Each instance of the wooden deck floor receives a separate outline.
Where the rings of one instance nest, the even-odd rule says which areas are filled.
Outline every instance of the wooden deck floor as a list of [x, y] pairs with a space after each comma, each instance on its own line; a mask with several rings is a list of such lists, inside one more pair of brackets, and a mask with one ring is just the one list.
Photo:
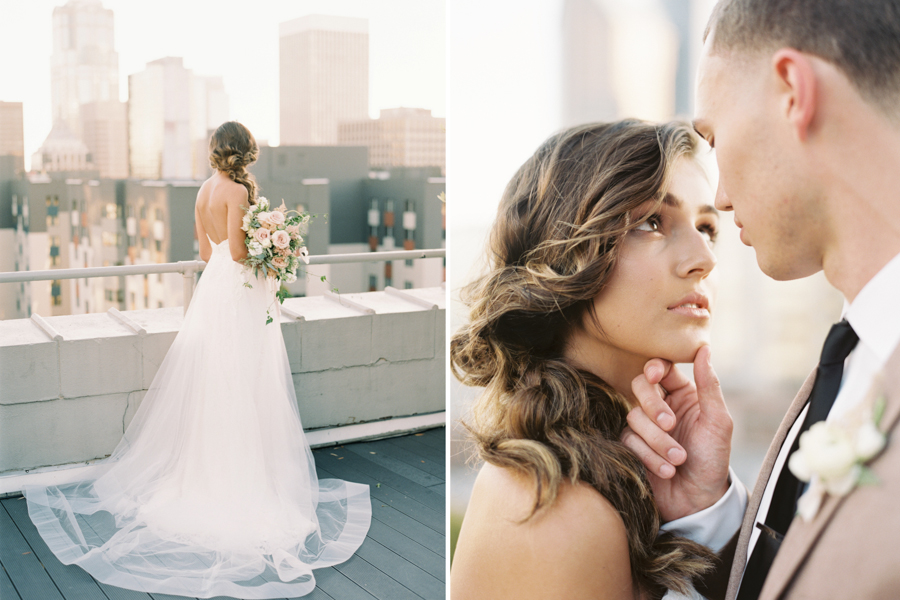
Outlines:
[[[365, 541], [356, 554], [344, 564], [315, 571], [317, 586], [304, 600], [368, 600], [374, 598], [388, 600], [445, 599], [445, 427], [439, 427], [422, 433], [371, 442], [363, 442], [313, 450], [319, 478], [338, 478], [369, 484], [373, 507], [371, 528]], [[184, 597], [131, 591], [99, 583], [76, 565], [62, 565], [46, 546], [28, 517], [25, 499], [19, 497], [0, 500], [0, 598], [6, 600], [176, 600]]]

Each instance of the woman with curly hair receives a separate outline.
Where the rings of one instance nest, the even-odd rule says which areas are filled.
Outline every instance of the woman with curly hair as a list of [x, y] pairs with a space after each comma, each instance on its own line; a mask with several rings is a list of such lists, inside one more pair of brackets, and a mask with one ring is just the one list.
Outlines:
[[265, 313], [275, 294], [263, 275], [255, 276], [239, 262], [247, 255], [242, 221], [246, 207], [257, 202], [255, 182], [246, 169], [259, 155], [251, 132], [238, 122], [227, 122], [218, 128], [210, 141], [210, 161], [216, 172], [199, 189], [195, 214], [201, 257], [208, 262], [177, 334], [113, 455], [71, 481], [24, 488], [30, 516], [50, 549], [65, 564], [78, 564], [100, 582], [137, 591], [205, 598], [216, 596], [259, 599], [297, 597], [315, 590], [314, 570], [346, 561], [362, 543], [370, 526], [371, 508], [368, 486], [334, 479], [318, 480], [313, 458], [301, 424], [294, 384], [280, 326], [266, 327]]
[[451, 581], [452, 598], [526, 599], [531, 598], [656, 598], [695, 594], [693, 580], [708, 571], [715, 557], [708, 548], [660, 528], [667, 519], [656, 507], [651, 479], [668, 473], [647, 473], [639, 458], [620, 441], [635, 400], [632, 384], [653, 357], [684, 363], [708, 359], [710, 317], [714, 304], [714, 243], [719, 223], [711, 186], [697, 158], [698, 137], [683, 123], [656, 124], [629, 120], [577, 126], [550, 137], [525, 163], [506, 186], [489, 239], [487, 272], [463, 290], [463, 299], [470, 309], [469, 322], [451, 338], [451, 369], [464, 384], [485, 388], [464, 423], [484, 464], [476, 480], [455, 553]]

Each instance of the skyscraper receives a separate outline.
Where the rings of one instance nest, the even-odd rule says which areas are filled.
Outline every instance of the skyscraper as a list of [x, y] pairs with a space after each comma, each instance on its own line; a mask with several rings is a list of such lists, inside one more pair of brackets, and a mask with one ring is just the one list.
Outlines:
[[23, 104], [19, 102], [6, 102], [0, 101], [0, 156], [11, 156], [16, 157], [14, 168], [18, 170], [24, 169], [24, 141], [23, 118]]
[[131, 176], [140, 178], [155, 179], [203, 179], [209, 172], [207, 149], [209, 134], [220, 124], [228, 119], [228, 100], [221, 77], [198, 76], [184, 66], [181, 57], [166, 57], [148, 63], [145, 70], [129, 76], [129, 102], [128, 115]]
[[368, 23], [366, 19], [317, 15], [309, 15], [280, 24], [280, 145], [333, 145], [338, 142], [338, 122], [367, 119], [368, 115]]
[[[127, 130], [125, 126], [125, 105], [119, 101], [118, 55], [114, 48], [114, 31], [113, 10], [104, 9], [99, 0], [71, 0], [66, 4], [53, 10], [53, 53], [51, 59], [51, 97], [52, 115], [56, 138], [60, 138], [60, 132], [66, 132], [83, 141], [102, 177], [127, 177]], [[72, 161], [45, 160], [31, 168], [52, 168]], [[53, 145], [49, 137], [44, 146]]]
[[64, 121], [75, 135], [81, 135], [80, 114], [82, 103], [119, 101], [118, 56], [114, 49], [114, 34], [113, 11], [102, 7], [100, 0], [70, 0], [67, 4], [55, 8], [53, 12], [53, 53], [51, 59], [51, 99], [53, 122]]
[[369, 119], [339, 123], [338, 134], [338, 143], [342, 145], [361, 145], [369, 147], [369, 165], [378, 168], [403, 167], [438, 166], [445, 170], [445, 152], [446, 138], [445, 119], [431, 116], [431, 110], [418, 108], [381, 109], [379, 119]]

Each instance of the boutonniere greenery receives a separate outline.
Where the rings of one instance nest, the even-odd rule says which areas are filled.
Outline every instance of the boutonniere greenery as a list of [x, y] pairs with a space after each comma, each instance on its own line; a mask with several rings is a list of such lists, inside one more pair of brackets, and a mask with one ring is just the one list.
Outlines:
[[857, 418], [848, 423], [820, 421], [816, 423], [800, 436], [798, 449], [789, 457], [788, 468], [800, 480], [810, 484], [798, 501], [797, 514], [808, 523], [816, 516], [826, 494], [843, 497], [858, 485], [879, 484], [878, 476], [865, 465], [886, 446], [886, 437], [879, 427], [886, 403], [883, 395]]

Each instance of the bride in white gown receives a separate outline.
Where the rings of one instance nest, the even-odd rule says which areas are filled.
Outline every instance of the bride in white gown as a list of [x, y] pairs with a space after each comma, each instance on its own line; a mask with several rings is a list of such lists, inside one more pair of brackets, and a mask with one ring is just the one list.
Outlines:
[[77, 564], [101, 582], [129, 589], [206, 598], [223, 594], [243, 598], [281, 598], [305, 595], [316, 586], [312, 570], [346, 561], [362, 543], [370, 526], [371, 510], [368, 486], [339, 480], [317, 480], [313, 458], [302, 428], [289, 363], [278, 321], [267, 327], [266, 310], [277, 307], [271, 282], [255, 277], [237, 261], [247, 255], [241, 221], [247, 198], [255, 198], [255, 184], [245, 169], [259, 154], [251, 133], [232, 121], [221, 126], [211, 140], [211, 161], [217, 171], [199, 190], [196, 217], [202, 257], [208, 262], [178, 333], [123, 438], [109, 458], [68, 484], [25, 487], [29, 515], [49, 547], [64, 564]]

